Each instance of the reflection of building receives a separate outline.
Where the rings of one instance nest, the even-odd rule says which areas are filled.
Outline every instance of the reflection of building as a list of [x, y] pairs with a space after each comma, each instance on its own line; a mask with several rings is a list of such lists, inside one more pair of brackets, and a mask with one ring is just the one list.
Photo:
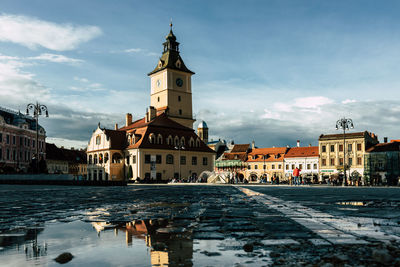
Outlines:
[[368, 184], [376, 185], [381, 183], [391, 185], [397, 185], [400, 174], [400, 142], [392, 142], [390, 143], [384, 143], [378, 144], [366, 150], [364, 157], [364, 181]]
[[171, 266], [192, 266], [193, 242], [190, 233], [180, 233], [178, 234], [167, 231], [158, 231], [156, 230], [168, 229], [167, 220], [161, 222], [158, 220], [138, 220], [128, 223], [124, 227], [118, 229], [126, 232], [126, 241], [129, 246], [133, 241], [132, 237], [138, 239], [143, 239], [146, 241], [146, 245], [151, 248], [150, 254], [152, 267], [158, 266], [162, 267]]
[[250, 152], [248, 156], [247, 163], [248, 168], [246, 174], [247, 179], [251, 182], [257, 182], [262, 177], [266, 177], [267, 181], [272, 181], [272, 177], [277, 177], [281, 182], [284, 175], [284, 168], [283, 170], [284, 156], [288, 148], [286, 147], [278, 147], [276, 148], [255, 148]]
[[[179, 44], [172, 30], [167, 36], [162, 55], [155, 69], [149, 73], [150, 79], [150, 101], [151, 105], [147, 110], [145, 117], [132, 122], [132, 115], [127, 113], [125, 125], [119, 129], [117, 124], [114, 130], [105, 129], [98, 127], [94, 132], [89, 142], [87, 153], [88, 161], [88, 180], [133, 180], [140, 179], [164, 181], [174, 178], [196, 178], [202, 171], [212, 171], [214, 163], [215, 152], [210, 149], [196, 134], [193, 129], [191, 77], [194, 73], [185, 66], [179, 52]], [[204, 131], [202, 138], [206, 137]]]
[[[36, 123], [33, 117], [24, 115], [19, 112], [13, 111], [0, 107], [0, 171], [2, 170], [6, 172], [19, 171], [17, 170], [27, 171], [32, 158], [33, 158], [36, 153]], [[45, 132], [44, 128], [39, 125], [39, 150], [40, 156], [44, 156], [46, 132]]]
[[344, 160], [343, 134], [332, 134], [326, 135], [322, 134], [319, 138], [320, 171], [322, 176], [330, 176], [334, 174], [342, 173], [344, 168], [344, 163], [346, 160], [346, 170], [351, 173], [357, 172], [361, 176], [364, 172], [364, 152], [368, 149], [379, 142], [375, 134], [365, 131], [366, 132], [346, 133], [345, 136], [346, 141], [345, 148], [346, 156]]
[[293, 175], [293, 171], [296, 167], [300, 169], [302, 176], [311, 176], [317, 179], [319, 172], [319, 161], [318, 146], [300, 147], [300, 144], [298, 140], [298, 147], [289, 148], [289, 149], [285, 155], [284, 162], [284, 170], [286, 179], [287, 178]]
[[60, 148], [53, 144], [47, 143], [46, 146], [46, 159], [47, 169], [50, 174], [72, 174], [82, 179], [86, 177], [87, 172], [86, 170], [87, 166], [86, 155], [85, 151], [82, 150], [66, 149], [62, 147]]

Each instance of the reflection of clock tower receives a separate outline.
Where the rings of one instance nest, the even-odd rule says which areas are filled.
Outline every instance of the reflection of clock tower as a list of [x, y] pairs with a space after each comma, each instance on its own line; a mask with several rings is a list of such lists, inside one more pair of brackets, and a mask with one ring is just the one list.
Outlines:
[[172, 23], [170, 32], [166, 37], [166, 42], [163, 43], [164, 47], [163, 53], [155, 69], [148, 74], [151, 80], [151, 105], [158, 110], [166, 109], [167, 111], [168, 117], [187, 127], [192, 128], [194, 120], [192, 114], [192, 104], [191, 81], [191, 77], [194, 73], [186, 67], [179, 53], [179, 43], [177, 42], [172, 30]]

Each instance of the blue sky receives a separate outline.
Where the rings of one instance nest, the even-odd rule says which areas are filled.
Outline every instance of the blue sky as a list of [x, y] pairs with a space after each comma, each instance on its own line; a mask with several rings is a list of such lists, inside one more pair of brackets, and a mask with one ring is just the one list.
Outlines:
[[0, 12], [0, 105], [8, 108], [25, 110], [26, 103], [38, 101], [49, 106], [50, 117], [40, 121], [47, 131], [49, 141], [68, 146], [85, 146], [98, 122], [107, 127], [123, 123], [125, 113], [130, 112], [137, 118], [143, 116], [150, 101], [149, 72], [154, 68], [161, 53], [163, 40], [169, 29], [169, 21], [173, 19], [174, 31], [181, 45], [181, 54], [187, 66], [197, 74], [193, 76], [193, 92], [194, 114], [198, 120], [205, 119], [210, 129], [210, 136], [243, 143], [255, 140], [257, 147], [295, 145], [297, 138], [305, 144], [317, 144], [318, 136], [323, 133], [334, 133], [336, 120], [344, 116], [352, 118], [356, 127], [354, 131], [371, 131], [391, 139], [399, 138], [400, 106], [400, 48], [400, 2], [396, 1], [155, 1], [34, 1], [2, 0]]

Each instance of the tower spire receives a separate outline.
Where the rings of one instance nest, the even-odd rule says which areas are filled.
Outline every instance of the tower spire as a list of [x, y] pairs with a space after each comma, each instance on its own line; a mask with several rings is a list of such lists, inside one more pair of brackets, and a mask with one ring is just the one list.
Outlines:
[[172, 31], [173, 24], [172, 21], [172, 17], [170, 20], [170, 25], [169, 23], [170, 27], [170, 31]]

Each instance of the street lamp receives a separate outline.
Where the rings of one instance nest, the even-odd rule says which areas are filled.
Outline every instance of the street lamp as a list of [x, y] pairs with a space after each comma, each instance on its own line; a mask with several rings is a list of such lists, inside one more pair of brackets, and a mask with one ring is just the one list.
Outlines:
[[39, 115], [42, 115], [42, 112], [45, 112], [46, 117], [48, 117], [48, 110], [46, 106], [36, 102], [36, 104], [31, 103], [27, 105], [26, 111], [26, 115], [29, 115], [29, 111], [32, 111], [33, 113], [33, 117], [35, 118], [36, 126], [36, 171], [39, 172], [39, 136], [38, 121]]
[[346, 167], [346, 155], [345, 136], [345, 131], [351, 129], [355, 128], [354, 127], [352, 119], [340, 118], [336, 123], [336, 130], [343, 129], [343, 152], [344, 154], [343, 163], [344, 177], [343, 186], [347, 186]]
[[185, 148], [182, 142], [178, 142], [180, 143], [173, 148], [177, 149], [179, 152], [179, 156], [178, 160], [179, 164], [179, 179], [181, 179], [181, 150], [184, 149], [185, 149]]

